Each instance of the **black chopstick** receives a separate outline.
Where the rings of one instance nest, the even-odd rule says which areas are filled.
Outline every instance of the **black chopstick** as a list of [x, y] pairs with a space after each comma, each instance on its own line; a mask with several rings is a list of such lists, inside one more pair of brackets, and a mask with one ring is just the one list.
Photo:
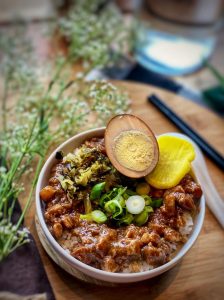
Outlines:
[[224, 157], [220, 154], [206, 141], [194, 130], [184, 121], [166, 105], [163, 101], [159, 99], [156, 95], [153, 94], [148, 97], [148, 101], [151, 103], [160, 111], [173, 123], [184, 133], [190, 137], [201, 149], [217, 166], [223, 170], [224, 170]]

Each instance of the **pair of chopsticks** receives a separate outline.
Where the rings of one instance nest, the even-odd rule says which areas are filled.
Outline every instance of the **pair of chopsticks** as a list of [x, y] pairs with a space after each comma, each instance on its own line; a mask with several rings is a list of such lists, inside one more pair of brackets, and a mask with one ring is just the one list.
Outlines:
[[224, 171], [224, 157], [220, 154], [203, 138], [184, 121], [175, 113], [160, 99], [155, 95], [153, 94], [148, 97], [148, 101], [152, 104], [160, 111], [174, 124], [184, 133], [190, 137], [201, 149], [218, 167]]

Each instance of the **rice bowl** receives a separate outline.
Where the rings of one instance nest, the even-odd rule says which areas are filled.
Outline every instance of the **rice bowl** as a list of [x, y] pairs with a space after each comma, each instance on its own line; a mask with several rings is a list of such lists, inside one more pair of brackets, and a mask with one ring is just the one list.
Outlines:
[[[61, 247], [51, 234], [45, 222], [43, 214], [44, 208], [39, 196], [40, 190], [47, 184], [52, 166], [56, 163], [55, 156], [56, 152], [63, 150], [66, 154], [70, 152], [81, 145], [84, 141], [92, 138], [93, 137], [102, 137], [104, 132], [105, 128], [102, 128], [84, 132], [70, 139], [55, 150], [45, 164], [41, 172], [37, 187], [36, 196], [37, 213], [38, 233], [45, 248], [52, 258], [60, 265], [70, 273], [85, 280], [88, 276], [109, 282], [133, 282], [142, 280], [156, 276], [164, 272], [174, 266], [190, 248], [196, 239], [200, 231], [204, 216], [204, 197], [202, 196], [198, 204], [198, 212], [194, 219], [194, 225], [191, 215], [185, 213], [183, 218], [185, 219], [184, 226], [180, 227], [180, 233], [187, 236], [193, 227], [193, 230], [185, 244], [175, 253], [176, 247], [172, 242], [170, 246], [175, 254], [171, 260], [153, 269], [153, 266], [142, 260], [138, 273], [130, 273], [134, 270], [130, 270], [128, 266], [125, 266], [120, 273], [113, 273], [98, 269], [88, 265], [71, 256], [70, 251], [71, 245], [71, 241], [76, 242], [70, 237], [68, 232], [65, 232], [64, 240], [65, 242], [64, 247]], [[69, 246], [65, 243], [70, 239]], [[82, 276], [82, 273], [86, 274], [87, 276]]]

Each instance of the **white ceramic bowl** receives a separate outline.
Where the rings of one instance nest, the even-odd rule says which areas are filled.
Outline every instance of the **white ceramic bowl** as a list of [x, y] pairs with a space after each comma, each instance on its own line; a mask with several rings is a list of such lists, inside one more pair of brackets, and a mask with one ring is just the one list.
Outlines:
[[[201, 197], [199, 205], [199, 214], [195, 217], [193, 230], [188, 240], [181, 249], [171, 261], [163, 265], [152, 270], [138, 273], [112, 273], [96, 269], [81, 262], [73, 257], [60, 246], [51, 234], [45, 222], [43, 214], [43, 205], [39, 195], [40, 190], [47, 184], [52, 166], [57, 162], [55, 158], [56, 152], [62, 150], [66, 153], [70, 152], [81, 145], [84, 141], [93, 137], [102, 137], [104, 134], [105, 128], [98, 128], [81, 133], [71, 138], [58, 147], [50, 156], [45, 163], [40, 174], [36, 189], [36, 225], [38, 234], [41, 242], [48, 255], [60, 266], [69, 273], [78, 278], [87, 281], [94, 282], [98, 284], [125, 283], [135, 282], [145, 280], [159, 275], [175, 266], [183, 257], [192, 246], [196, 240], [200, 232], [203, 222], [205, 210], [205, 201], [204, 196]], [[181, 137], [184, 138], [183, 134]]]

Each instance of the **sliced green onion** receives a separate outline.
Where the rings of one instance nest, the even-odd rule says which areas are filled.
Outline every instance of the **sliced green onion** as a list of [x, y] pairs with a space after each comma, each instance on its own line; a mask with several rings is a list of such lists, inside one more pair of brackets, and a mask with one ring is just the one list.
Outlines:
[[102, 208], [104, 208], [106, 202], [110, 201], [111, 200], [115, 200], [115, 199], [119, 201], [121, 200], [122, 204], [122, 206], [125, 206], [125, 202], [122, 196], [126, 190], [126, 187], [122, 188], [124, 187], [121, 187], [117, 188], [113, 188], [113, 190], [103, 195], [100, 199], [99, 203]]
[[98, 210], [95, 210], [91, 212], [91, 213], [83, 215], [83, 214], [80, 215], [80, 219], [86, 220], [89, 221], [93, 221], [100, 224], [105, 223], [107, 221], [107, 217], [106, 216], [102, 211]]
[[105, 223], [107, 221], [107, 217], [102, 211], [98, 210], [95, 210], [91, 213], [93, 221], [95, 221], [97, 223]]
[[119, 199], [116, 198], [119, 202], [122, 208], [125, 208], [125, 200], [122, 195], [121, 197], [120, 195]]
[[159, 208], [163, 203], [163, 199], [161, 198], [157, 198], [159, 199], [152, 199], [152, 203], [150, 205], [155, 208]]
[[138, 195], [134, 195], [134, 196], [129, 197], [127, 201], [126, 202], [127, 211], [132, 214], [138, 214], [142, 212], [145, 206], [145, 202], [144, 198]]
[[148, 217], [149, 215], [147, 211], [145, 210], [144, 209], [141, 213], [135, 216], [134, 220], [136, 224], [136, 225], [141, 226], [147, 222], [148, 221]]
[[141, 195], [144, 199], [145, 201], [145, 205], [151, 205], [152, 204], [152, 200], [150, 196], [146, 195]]
[[152, 207], [150, 206], [145, 206], [145, 210], [149, 213], [153, 212], [154, 211]]
[[129, 189], [126, 189], [126, 190], [123, 195], [124, 199], [126, 200], [131, 196], [136, 195], [136, 193]]
[[100, 199], [99, 204], [103, 209], [104, 207], [104, 206], [106, 202], [111, 200], [110, 196], [108, 194], [104, 194]]
[[106, 202], [111, 200], [116, 197], [118, 188], [113, 188], [113, 190], [101, 196], [99, 203], [102, 208], [104, 208], [104, 206]]
[[127, 212], [123, 217], [118, 220], [120, 221], [118, 221], [120, 225], [127, 225], [131, 224], [134, 219], [134, 216], [131, 214]]
[[80, 219], [89, 221], [93, 221], [92, 217], [92, 213], [88, 213], [90, 214], [80, 214]]
[[86, 195], [86, 197], [84, 199], [84, 203], [85, 213], [87, 214], [91, 212], [92, 211], [92, 207], [91, 202], [88, 195]]
[[127, 187], [121, 187], [117, 189], [118, 194], [117, 194], [115, 198], [118, 200], [122, 199], [121, 198], [121, 196], [123, 200], [123, 197], [122, 197], [125, 192], [127, 189]]
[[95, 185], [94, 186], [91, 191], [90, 196], [90, 200], [95, 200], [100, 198], [101, 194], [105, 187], [106, 182], [105, 184], [105, 182], [100, 182], [102, 183], [99, 183]]
[[117, 199], [114, 199], [109, 201], [105, 204], [104, 208], [109, 215], [112, 215], [113, 218], [115, 218], [119, 215], [122, 214], [123, 210], [121, 205]]

